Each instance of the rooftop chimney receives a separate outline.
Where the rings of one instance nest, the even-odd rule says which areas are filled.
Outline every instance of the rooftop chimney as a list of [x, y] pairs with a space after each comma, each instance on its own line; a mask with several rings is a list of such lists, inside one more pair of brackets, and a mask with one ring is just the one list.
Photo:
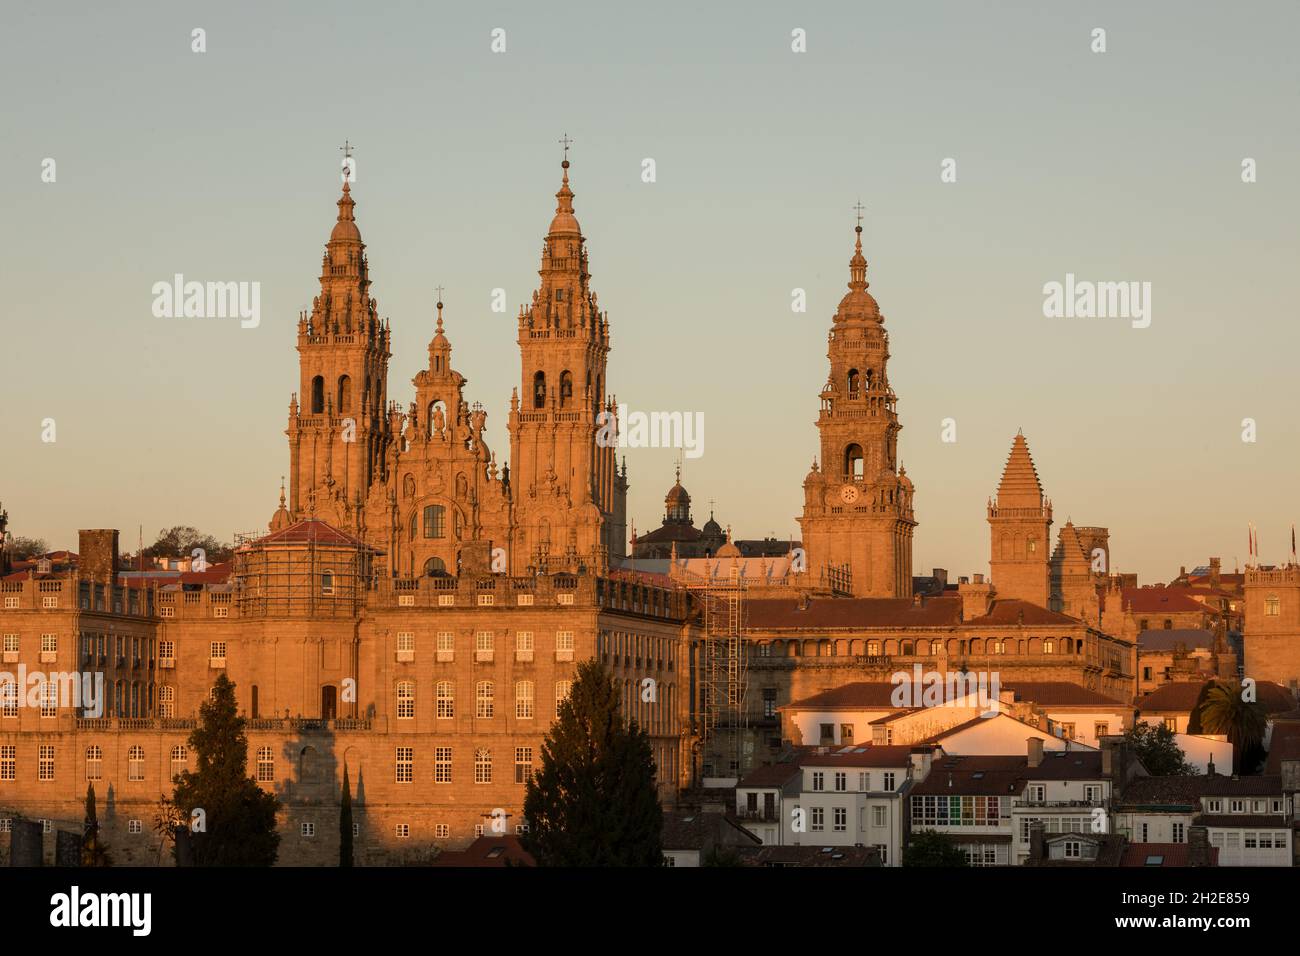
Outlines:
[[119, 567], [118, 538], [120, 533], [115, 529], [81, 529], [79, 533], [78, 571], [81, 577], [111, 584], [116, 584]]
[[1207, 867], [1212, 865], [1212, 852], [1209, 844], [1207, 827], [1201, 826], [1192, 826], [1187, 830], [1188, 842], [1188, 851], [1187, 862], [1189, 867]]
[[1042, 763], [1043, 755], [1043, 740], [1038, 737], [1029, 737], [1027, 740], [1027, 748], [1028, 766], [1032, 768], [1037, 768]]

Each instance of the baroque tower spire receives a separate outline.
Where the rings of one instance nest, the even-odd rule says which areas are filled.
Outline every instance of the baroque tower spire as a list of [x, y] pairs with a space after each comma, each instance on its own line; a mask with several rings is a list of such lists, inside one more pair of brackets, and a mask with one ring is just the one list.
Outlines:
[[897, 465], [897, 437], [901, 428], [896, 411], [897, 397], [888, 380], [889, 339], [877, 301], [868, 291], [867, 262], [862, 250], [861, 206], [859, 202], [854, 251], [849, 263], [848, 291], [839, 302], [828, 338], [829, 377], [820, 394], [821, 409], [817, 422], [820, 435], [820, 469], [814, 466], [804, 481], [805, 507], [800, 522], [813, 582], [850, 590], [855, 596], [910, 597], [912, 588], [913, 484]]
[[320, 290], [309, 312], [300, 313], [297, 348], [300, 358], [300, 389], [291, 402], [287, 433], [290, 445], [290, 488], [288, 509], [296, 519], [306, 514], [309, 494], [314, 492], [315, 510], [326, 520], [357, 532], [364, 526], [363, 507], [374, 486], [383, 481], [386, 452], [393, 438], [387, 411], [387, 371], [390, 354], [390, 331], [370, 293], [371, 282], [365, 248], [356, 220], [348, 167], [345, 160], [342, 191], [337, 203], [337, 217], [324, 250], [319, 280]]
[[988, 504], [988, 520], [990, 527], [990, 570], [997, 597], [1023, 600], [1048, 609], [1050, 595], [1049, 538], [1052, 515], [1051, 502], [1045, 496], [1025, 437], [1019, 430], [1014, 439], [996, 495]]
[[538, 288], [518, 316], [518, 343], [521, 355], [521, 384], [510, 414], [512, 482], [518, 523], [511, 549], [511, 564], [517, 574], [529, 568], [591, 566], [602, 567], [625, 556], [626, 481], [615, 465], [616, 443], [599, 439], [610, 430], [601, 426], [614, 412], [614, 402], [607, 392], [606, 363], [610, 345], [608, 316], [600, 310], [592, 288], [585, 240], [574, 212], [574, 195], [569, 182], [568, 139], [566, 135], [560, 190], [556, 194], [556, 209], [543, 242]]

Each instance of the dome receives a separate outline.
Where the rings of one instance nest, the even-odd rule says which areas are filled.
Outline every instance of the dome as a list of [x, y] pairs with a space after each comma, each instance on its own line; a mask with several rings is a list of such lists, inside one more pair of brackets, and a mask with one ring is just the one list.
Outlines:
[[360, 242], [361, 238], [354, 216], [355, 201], [350, 197], [350, 185], [345, 181], [343, 188], [342, 195], [337, 204], [339, 208], [338, 219], [331, 233], [330, 241], [344, 240]]
[[557, 201], [557, 209], [548, 231], [549, 235], [563, 235], [580, 236], [581, 232], [579, 224], [574, 214], [572, 202], [574, 195], [569, 186], [568, 173], [569, 164], [566, 159], [562, 164], [563, 169], [562, 186], [556, 195]]
[[702, 531], [702, 535], [706, 537], [722, 537], [723, 533], [721, 527], [711, 515], [710, 519], [704, 524]]
[[666, 505], [670, 508], [679, 507], [688, 507], [691, 500], [690, 495], [679, 481], [671, 488], [666, 496], [665, 501]]

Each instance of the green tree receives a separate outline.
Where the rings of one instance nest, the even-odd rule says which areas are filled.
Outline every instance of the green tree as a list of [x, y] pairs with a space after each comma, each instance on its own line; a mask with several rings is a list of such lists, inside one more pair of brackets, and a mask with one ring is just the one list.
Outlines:
[[353, 867], [353, 819], [348, 770], [345, 762], [342, 789], [342, 794], [339, 825], [340, 837], [340, 854], [339, 867]]
[[212, 535], [203, 533], [190, 526], [176, 526], [160, 531], [154, 543], [144, 549], [143, 553], [146, 559], [157, 557], [192, 557], [194, 548], [204, 549], [206, 561], [210, 564], [228, 560], [234, 555], [231, 545], [220, 541]]
[[189, 747], [197, 754], [197, 771], [178, 774], [174, 800], [184, 819], [192, 821], [190, 839], [196, 866], [269, 866], [275, 863], [280, 838], [276, 828], [276, 816], [280, 803], [275, 796], [262, 790], [246, 772], [247, 754], [246, 720], [237, 714], [234, 686], [224, 673], [218, 677], [212, 698], [200, 706], [198, 725], [189, 738]]
[[1138, 723], [1123, 734], [1131, 751], [1151, 776], [1172, 776], [1195, 775], [1197, 770], [1187, 763], [1184, 752], [1176, 744], [1172, 729], [1162, 724], [1158, 726], [1145, 723]]
[[633, 722], [625, 726], [620, 711], [620, 691], [603, 666], [593, 659], [579, 664], [571, 694], [559, 709], [559, 717], [542, 743], [539, 772], [527, 782], [523, 813], [529, 828], [520, 842], [541, 866], [662, 866], [662, 819], [655, 783], [655, 766], [647, 734]]
[[1215, 681], [1209, 680], [1203, 684], [1190, 713], [1186, 732], [1190, 735], [1199, 735], [1207, 733], [1202, 724], [1201, 712], [1206, 698], [1209, 692], [1215, 685]]
[[922, 830], [912, 832], [910, 841], [904, 850], [902, 865], [906, 867], [969, 867], [969, 861], [965, 853], [948, 834], [931, 830]]
[[1262, 705], [1256, 700], [1248, 700], [1241, 684], [1235, 681], [1217, 681], [1207, 689], [1198, 709], [1199, 724], [1205, 734], [1225, 734], [1233, 747], [1233, 771], [1237, 773], [1251, 773], [1257, 768], [1264, 754], [1262, 745], [1267, 725], [1267, 715]]
[[86, 867], [104, 867], [110, 865], [110, 859], [106, 848], [100, 839], [100, 826], [97, 818], [96, 797], [93, 784], [89, 782], [85, 800], [85, 813], [81, 851], [81, 866]]
[[46, 539], [17, 536], [13, 536], [10, 541], [12, 556], [15, 561], [42, 557], [50, 551]]

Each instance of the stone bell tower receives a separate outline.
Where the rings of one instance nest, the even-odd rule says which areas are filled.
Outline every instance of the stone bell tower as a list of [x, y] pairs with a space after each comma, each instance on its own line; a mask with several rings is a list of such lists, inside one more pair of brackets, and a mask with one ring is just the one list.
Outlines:
[[804, 483], [805, 505], [800, 522], [810, 576], [814, 582], [849, 589], [856, 596], [899, 598], [912, 596], [913, 484], [897, 461], [897, 438], [901, 427], [896, 411], [897, 397], [888, 380], [889, 340], [877, 302], [868, 291], [867, 264], [862, 252], [860, 206], [854, 253], [850, 261], [849, 289], [836, 310], [828, 341], [829, 377], [820, 394], [821, 408], [817, 422], [820, 438], [820, 465], [816, 460]]

